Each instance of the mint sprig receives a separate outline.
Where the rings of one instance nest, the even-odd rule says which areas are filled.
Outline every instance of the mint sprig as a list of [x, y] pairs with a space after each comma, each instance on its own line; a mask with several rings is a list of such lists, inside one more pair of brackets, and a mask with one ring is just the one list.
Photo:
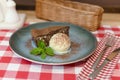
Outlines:
[[50, 56], [54, 56], [54, 52], [52, 48], [45, 45], [44, 41], [40, 40], [40, 42], [39, 40], [37, 46], [39, 47], [35, 48], [34, 48], [29, 52], [33, 55], [40, 55], [41, 58], [44, 59], [48, 56], [46, 55]]

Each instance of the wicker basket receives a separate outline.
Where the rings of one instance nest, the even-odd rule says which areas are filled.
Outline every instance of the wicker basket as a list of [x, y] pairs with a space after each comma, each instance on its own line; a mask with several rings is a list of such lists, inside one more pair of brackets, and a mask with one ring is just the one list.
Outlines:
[[67, 22], [75, 24], [85, 28], [88, 30], [93, 31], [97, 30], [98, 26], [99, 28], [101, 23], [102, 17], [102, 15], [104, 11], [102, 7], [94, 5], [83, 3], [73, 1], [63, 0], [36, 0], [36, 16], [39, 18], [41, 18], [54, 21]]

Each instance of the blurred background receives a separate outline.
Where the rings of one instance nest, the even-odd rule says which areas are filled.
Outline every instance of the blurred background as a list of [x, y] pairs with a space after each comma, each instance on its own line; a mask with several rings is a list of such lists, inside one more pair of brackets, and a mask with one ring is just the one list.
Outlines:
[[[104, 9], [106, 13], [119, 13], [120, 11], [120, 0], [72, 0], [74, 1], [78, 1], [92, 4], [98, 5], [104, 8]], [[35, 4], [36, 0], [13, 0], [15, 1], [17, 5], [17, 9], [20, 10], [35, 10]]]

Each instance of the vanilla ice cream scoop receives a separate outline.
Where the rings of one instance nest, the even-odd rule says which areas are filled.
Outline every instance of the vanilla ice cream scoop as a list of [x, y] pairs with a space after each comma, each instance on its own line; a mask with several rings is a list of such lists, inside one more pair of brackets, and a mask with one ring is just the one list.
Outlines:
[[58, 34], [54, 34], [51, 38], [49, 42], [49, 46], [55, 51], [55, 54], [60, 54], [60, 55], [68, 52], [70, 48], [71, 44], [70, 38], [65, 34], [61, 33], [56, 33]]

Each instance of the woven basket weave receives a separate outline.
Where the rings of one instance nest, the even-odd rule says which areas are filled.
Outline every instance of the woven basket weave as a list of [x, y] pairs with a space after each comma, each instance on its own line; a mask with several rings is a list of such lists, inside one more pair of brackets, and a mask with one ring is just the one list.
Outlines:
[[83, 3], [73, 1], [63, 0], [36, 0], [36, 16], [39, 18], [41, 18], [54, 21], [67, 22], [75, 24], [85, 28], [88, 30], [93, 31], [97, 30], [98, 26], [99, 28], [101, 23], [102, 17], [102, 15], [104, 11], [102, 7], [94, 5]]

